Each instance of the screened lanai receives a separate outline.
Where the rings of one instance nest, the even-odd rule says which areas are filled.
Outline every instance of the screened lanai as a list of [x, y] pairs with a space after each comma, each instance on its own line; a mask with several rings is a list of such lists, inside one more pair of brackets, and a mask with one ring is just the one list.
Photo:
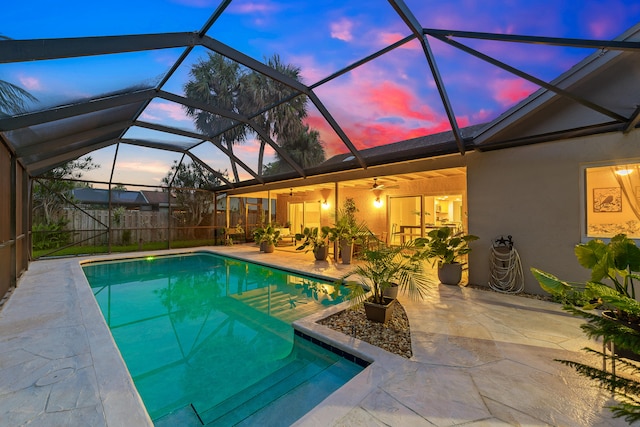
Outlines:
[[[3, 107], [2, 136], [31, 176], [37, 176], [59, 164], [92, 152], [101, 158], [102, 181], [110, 183], [151, 184], [125, 175], [128, 150], [147, 158], [152, 150], [168, 151], [167, 159], [197, 162], [212, 170], [217, 190], [291, 177], [302, 177], [323, 171], [323, 163], [301, 158], [288, 143], [301, 135], [290, 135], [275, 118], [293, 108], [310, 130], [318, 131], [326, 159], [348, 152], [354, 159], [331, 169], [368, 168], [361, 150], [449, 130], [455, 143], [438, 153], [460, 152], [499, 143], [499, 139], [481, 138], [481, 143], [460, 129], [490, 122], [541, 87], [582, 105], [595, 125], [634, 123], [635, 104], [590, 98], [588, 93], [557, 86], [553, 79], [597, 50], [615, 56], [638, 49], [633, 41], [614, 40], [637, 21], [638, 7], [629, 2], [618, 5], [624, 19], [603, 30], [600, 40], [593, 38], [595, 22], [559, 25], [573, 10], [560, 1], [556, 24], [519, 23], [520, 32], [507, 26], [513, 11], [504, 5], [472, 19], [460, 9], [452, 27], [441, 26], [452, 6], [443, 7], [436, 20], [421, 2], [384, 1], [346, 4], [341, 8], [307, 4], [269, 3], [261, 7], [252, 2], [228, 1], [197, 8], [187, 2], [174, 2], [154, 8], [141, 5], [114, 12], [120, 19], [91, 11], [82, 12], [73, 6], [40, 8], [37, 13], [21, 13], [19, 5], [8, 8], [8, 22], [23, 16], [19, 29], [5, 24], [2, 52], [2, 80], [26, 92], [19, 105]], [[187, 87], [195, 70], [213, 56], [238, 73], [227, 81], [215, 67], [206, 80], [197, 81], [207, 89]], [[64, 29], [35, 23], [71, 12]], [[315, 32], [307, 29], [308, 18], [316, 13], [326, 24]], [[539, 6], [519, 5], [515, 11], [537, 15]], [[455, 75], [471, 67], [476, 80]], [[277, 158], [281, 170], [263, 170]], [[362, 112], [368, 101], [378, 103], [378, 108]], [[237, 85], [224, 94], [222, 84]], [[254, 87], [242, 76], [258, 80]]]
[[[0, 138], [2, 142], [2, 246], [6, 288], [26, 266], [31, 248], [33, 182], [38, 178], [75, 179], [76, 185], [94, 188], [90, 201], [68, 198], [71, 205], [85, 214], [97, 205], [100, 191], [109, 193], [101, 202], [110, 213], [97, 220], [103, 232], [114, 227], [113, 209], [129, 206], [113, 200], [142, 196], [149, 210], [185, 211], [173, 188], [211, 192], [209, 209], [222, 215], [213, 226], [235, 226], [229, 219], [230, 196], [254, 195], [242, 203], [260, 204], [266, 211], [278, 194], [295, 193], [293, 188], [351, 181], [350, 186], [371, 187], [374, 179], [403, 183], [405, 174], [425, 172], [401, 167], [417, 160], [507, 148], [608, 132], [627, 132], [637, 126], [640, 115], [637, 77], [639, 46], [635, 26], [640, 20], [640, 6], [631, 1], [601, 2], [499, 2], [491, 5], [450, 2], [390, 1], [317, 2], [185, 1], [115, 3], [88, 7], [81, 2], [12, 4], [4, 8], [0, 45]], [[95, 167], [83, 169], [81, 175], [54, 175], [64, 164], [90, 156]], [[579, 82], [592, 72], [619, 83], [605, 90], [594, 78], [588, 85]], [[552, 120], [556, 110], [570, 104], [575, 110], [572, 120]], [[180, 178], [182, 169], [199, 171], [197, 181]], [[143, 228], [155, 227], [151, 219]], [[140, 239], [129, 236], [132, 245]]]

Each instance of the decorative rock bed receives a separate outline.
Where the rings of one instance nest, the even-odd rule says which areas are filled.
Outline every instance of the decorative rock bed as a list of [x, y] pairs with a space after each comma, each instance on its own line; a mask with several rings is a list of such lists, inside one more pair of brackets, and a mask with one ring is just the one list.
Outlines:
[[318, 323], [345, 334], [356, 338], [395, 354], [409, 359], [412, 355], [410, 329], [409, 322], [404, 308], [398, 303], [396, 305], [391, 319], [385, 324], [370, 321], [366, 319], [363, 306], [357, 309], [349, 309], [335, 314], [319, 321]]

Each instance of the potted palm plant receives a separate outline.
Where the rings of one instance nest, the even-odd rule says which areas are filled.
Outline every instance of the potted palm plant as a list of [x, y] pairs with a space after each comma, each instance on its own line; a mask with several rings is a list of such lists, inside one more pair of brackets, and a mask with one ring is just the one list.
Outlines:
[[317, 261], [325, 261], [328, 255], [329, 246], [328, 245], [328, 239], [331, 229], [327, 225], [320, 228], [316, 227], [311, 228], [307, 227], [304, 228], [302, 233], [297, 233], [295, 236], [296, 241], [302, 241], [301, 245], [296, 248], [296, 250], [305, 250], [305, 252], [312, 250]]
[[586, 309], [591, 309], [600, 306], [604, 309], [601, 315], [614, 321], [640, 331], [640, 316], [633, 307], [625, 308], [629, 300], [636, 300], [634, 280], [640, 280], [640, 250], [632, 239], [628, 238], [625, 234], [617, 234], [607, 244], [599, 239], [594, 239], [586, 243], [577, 245], [574, 251], [580, 265], [591, 270], [591, 279], [585, 283], [572, 283], [561, 280], [549, 273], [533, 268], [531, 270], [542, 288], [563, 303], [571, 305], [579, 305]]
[[[407, 293], [411, 299], [421, 299], [431, 282], [423, 267], [424, 263], [419, 254], [414, 251], [413, 241], [396, 247], [381, 245], [376, 249], [364, 249], [360, 263], [339, 280], [345, 283], [348, 289], [347, 299], [351, 301], [353, 307], [363, 304], [367, 318], [373, 321], [384, 323], [390, 318], [396, 300], [385, 296], [385, 291], [397, 285], [400, 290]], [[357, 276], [357, 280], [346, 280], [351, 276]]]
[[429, 231], [426, 237], [422, 237], [415, 239], [415, 244], [424, 258], [433, 260], [432, 265], [437, 265], [438, 277], [442, 284], [453, 285], [458, 285], [461, 281], [463, 266], [462, 257], [472, 251], [469, 242], [479, 239], [477, 236], [458, 231], [451, 227], [443, 227]]
[[551, 274], [535, 268], [530, 268], [542, 289], [553, 295], [555, 299], [564, 304], [565, 310], [586, 320], [582, 328], [587, 337], [602, 339], [611, 354], [588, 348], [584, 349], [589, 353], [603, 356], [603, 361], [610, 359], [613, 366], [618, 365], [619, 369], [627, 372], [626, 378], [617, 377], [615, 369], [608, 373], [605, 362], [602, 368], [590, 366], [580, 362], [565, 360], [558, 361], [574, 368], [580, 374], [596, 381], [619, 397], [622, 402], [610, 407], [616, 417], [623, 417], [630, 423], [640, 420], [640, 382], [637, 378], [640, 374], [638, 364], [627, 360], [640, 361], [640, 303], [635, 298], [634, 280], [640, 280], [640, 248], [624, 234], [615, 235], [608, 244], [598, 239], [577, 245], [574, 252], [580, 265], [591, 270], [591, 279], [585, 282], [569, 282], [562, 280]]

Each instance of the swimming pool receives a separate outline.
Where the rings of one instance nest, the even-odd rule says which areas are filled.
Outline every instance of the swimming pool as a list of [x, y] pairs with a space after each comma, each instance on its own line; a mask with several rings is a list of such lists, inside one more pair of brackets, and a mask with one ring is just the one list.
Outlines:
[[156, 424], [175, 424], [178, 418], [181, 425], [253, 423], [267, 419], [275, 412], [280, 422], [286, 424], [294, 421], [358, 373], [362, 367], [308, 342], [295, 338], [290, 322], [344, 300], [340, 290], [328, 282], [209, 253], [187, 254], [90, 263], [82, 267], [111, 332], [150, 415]]

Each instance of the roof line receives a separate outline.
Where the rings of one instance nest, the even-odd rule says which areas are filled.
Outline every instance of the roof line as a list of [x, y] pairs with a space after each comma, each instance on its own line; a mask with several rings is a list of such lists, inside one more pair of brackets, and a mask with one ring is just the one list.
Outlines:
[[[474, 138], [476, 146], [484, 143], [515, 122], [521, 119], [523, 115], [528, 114], [533, 108], [539, 108], [550, 101], [555, 94], [548, 90], [541, 88], [519, 103], [514, 106], [486, 125], [484, 129], [477, 133]], [[594, 53], [585, 58], [566, 72], [552, 80], [552, 83], [557, 86], [563, 84], [573, 84], [577, 81], [580, 81], [593, 73], [595, 69], [601, 68], [623, 53], [621, 52], [603, 50]], [[640, 34], [640, 24], [638, 24], [623, 33], [617, 40], [627, 40]], [[629, 125], [633, 122], [633, 118], [628, 119], [622, 118], [622, 122]]]
[[433, 37], [489, 63], [505, 70], [537, 85], [541, 87], [557, 94], [571, 99], [595, 111], [612, 118], [617, 121], [626, 122], [627, 118], [597, 104], [575, 95], [555, 85], [546, 82], [531, 75], [506, 64], [489, 56], [475, 50], [463, 44], [439, 35], [434, 35]]

